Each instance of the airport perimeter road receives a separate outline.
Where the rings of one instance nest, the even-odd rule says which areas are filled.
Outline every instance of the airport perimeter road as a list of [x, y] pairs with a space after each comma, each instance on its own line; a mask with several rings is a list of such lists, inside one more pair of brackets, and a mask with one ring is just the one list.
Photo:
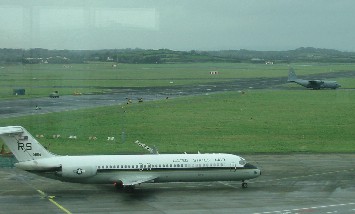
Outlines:
[[242, 189], [240, 182], [186, 183], [158, 184], [143, 184], [139, 186], [132, 192], [116, 192], [112, 185], [91, 185], [64, 183], [43, 178], [15, 169], [0, 169], [0, 213], [130, 213], [167, 214], [190, 213], [248, 213], [255, 214], [286, 213], [290, 214], [303, 213], [355, 213], [355, 154], [328, 154], [322, 155], [304, 154], [288, 155], [249, 155], [243, 156], [263, 169], [261, 176], [253, 181], [249, 181], [248, 189]]

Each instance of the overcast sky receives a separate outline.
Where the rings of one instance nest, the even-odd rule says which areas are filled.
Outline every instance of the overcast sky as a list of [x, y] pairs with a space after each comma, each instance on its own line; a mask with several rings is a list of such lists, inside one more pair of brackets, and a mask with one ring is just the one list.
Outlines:
[[345, 51], [355, 51], [355, 0], [349, 0], [128, 0], [63, 0], [59, 1], [43, 0], [0, 0], [0, 48], [22, 48], [73, 49], [111, 49], [134, 48], [157, 49], [165, 48], [176, 50], [220, 50], [239, 49], [262, 50], [289, 50], [301, 47], [311, 47], [335, 49]]

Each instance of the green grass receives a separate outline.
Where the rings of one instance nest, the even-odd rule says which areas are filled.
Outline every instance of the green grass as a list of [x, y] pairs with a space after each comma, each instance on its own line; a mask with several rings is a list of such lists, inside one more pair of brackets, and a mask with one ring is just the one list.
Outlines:
[[[243, 94], [236, 92], [232, 92], [148, 102], [119, 106], [103, 107], [99, 108], [6, 119], [0, 120], [0, 126], [21, 125], [27, 128], [33, 135], [40, 134], [45, 135], [39, 141], [49, 146], [50, 150], [59, 154], [108, 154], [145, 152], [133, 143], [137, 139], [151, 146], [156, 145], [161, 153], [204, 152], [259, 153], [320, 152], [320, 153], [341, 152], [350, 153], [355, 152], [355, 133], [354, 129], [355, 121], [355, 93], [350, 90], [322, 90], [318, 91], [308, 90], [251, 90]], [[116, 142], [106, 141], [107, 136], [115, 136]], [[78, 139], [74, 140], [66, 139], [70, 135], [77, 135]], [[52, 134], [59, 134], [63, 137], [57, 139], [52, 139]], [[96, 136], [99, 140], [89, 141], [88, 136]], [[124, 129], [125, 135], [121, 136]]]

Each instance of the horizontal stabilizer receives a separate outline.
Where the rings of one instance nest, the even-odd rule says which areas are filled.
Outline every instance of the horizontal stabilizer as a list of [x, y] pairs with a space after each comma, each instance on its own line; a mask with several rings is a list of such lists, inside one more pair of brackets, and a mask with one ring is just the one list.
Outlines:
[[15, 126], [10, 126], [6, 127], [0, 127], [0, 135], [9, 134], [17, 134], [22, 133], [24, 132], [22, 128], [23, 127]]
[[159, 154], [159, 153], [156, 147], [155, 146], [152, 148], [143, 143], [141, 143], [137, 140], [134, 142], [139, 146], [145, 149], [151, 153], [152, 154]]

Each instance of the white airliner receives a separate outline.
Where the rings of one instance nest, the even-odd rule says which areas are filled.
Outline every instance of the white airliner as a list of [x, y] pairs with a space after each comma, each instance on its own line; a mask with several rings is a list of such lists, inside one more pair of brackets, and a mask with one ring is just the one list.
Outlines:
[[10, 126], [6, 127], [0, 127], [0, 136], [19, 162], [14, 165], [20, 169], [43, 176], [63, 181], [81, 183], [108, 184], [114, 184], [118, 188], [133, 188], [135, 185], [143, 183], [183, 182], [224, 181], [242, 181], [242, 187], [246, 189], [247, 185], [246, 180], [255, 178], [261, 175], [261, 171], [256, 167], [247, 162], [240, 156], [229, 154], [155, 154], [139, 155], [101, 155], [79, 156], [61, 156], [53, 154], [48, 151], [24, 128], [20, 126]]

